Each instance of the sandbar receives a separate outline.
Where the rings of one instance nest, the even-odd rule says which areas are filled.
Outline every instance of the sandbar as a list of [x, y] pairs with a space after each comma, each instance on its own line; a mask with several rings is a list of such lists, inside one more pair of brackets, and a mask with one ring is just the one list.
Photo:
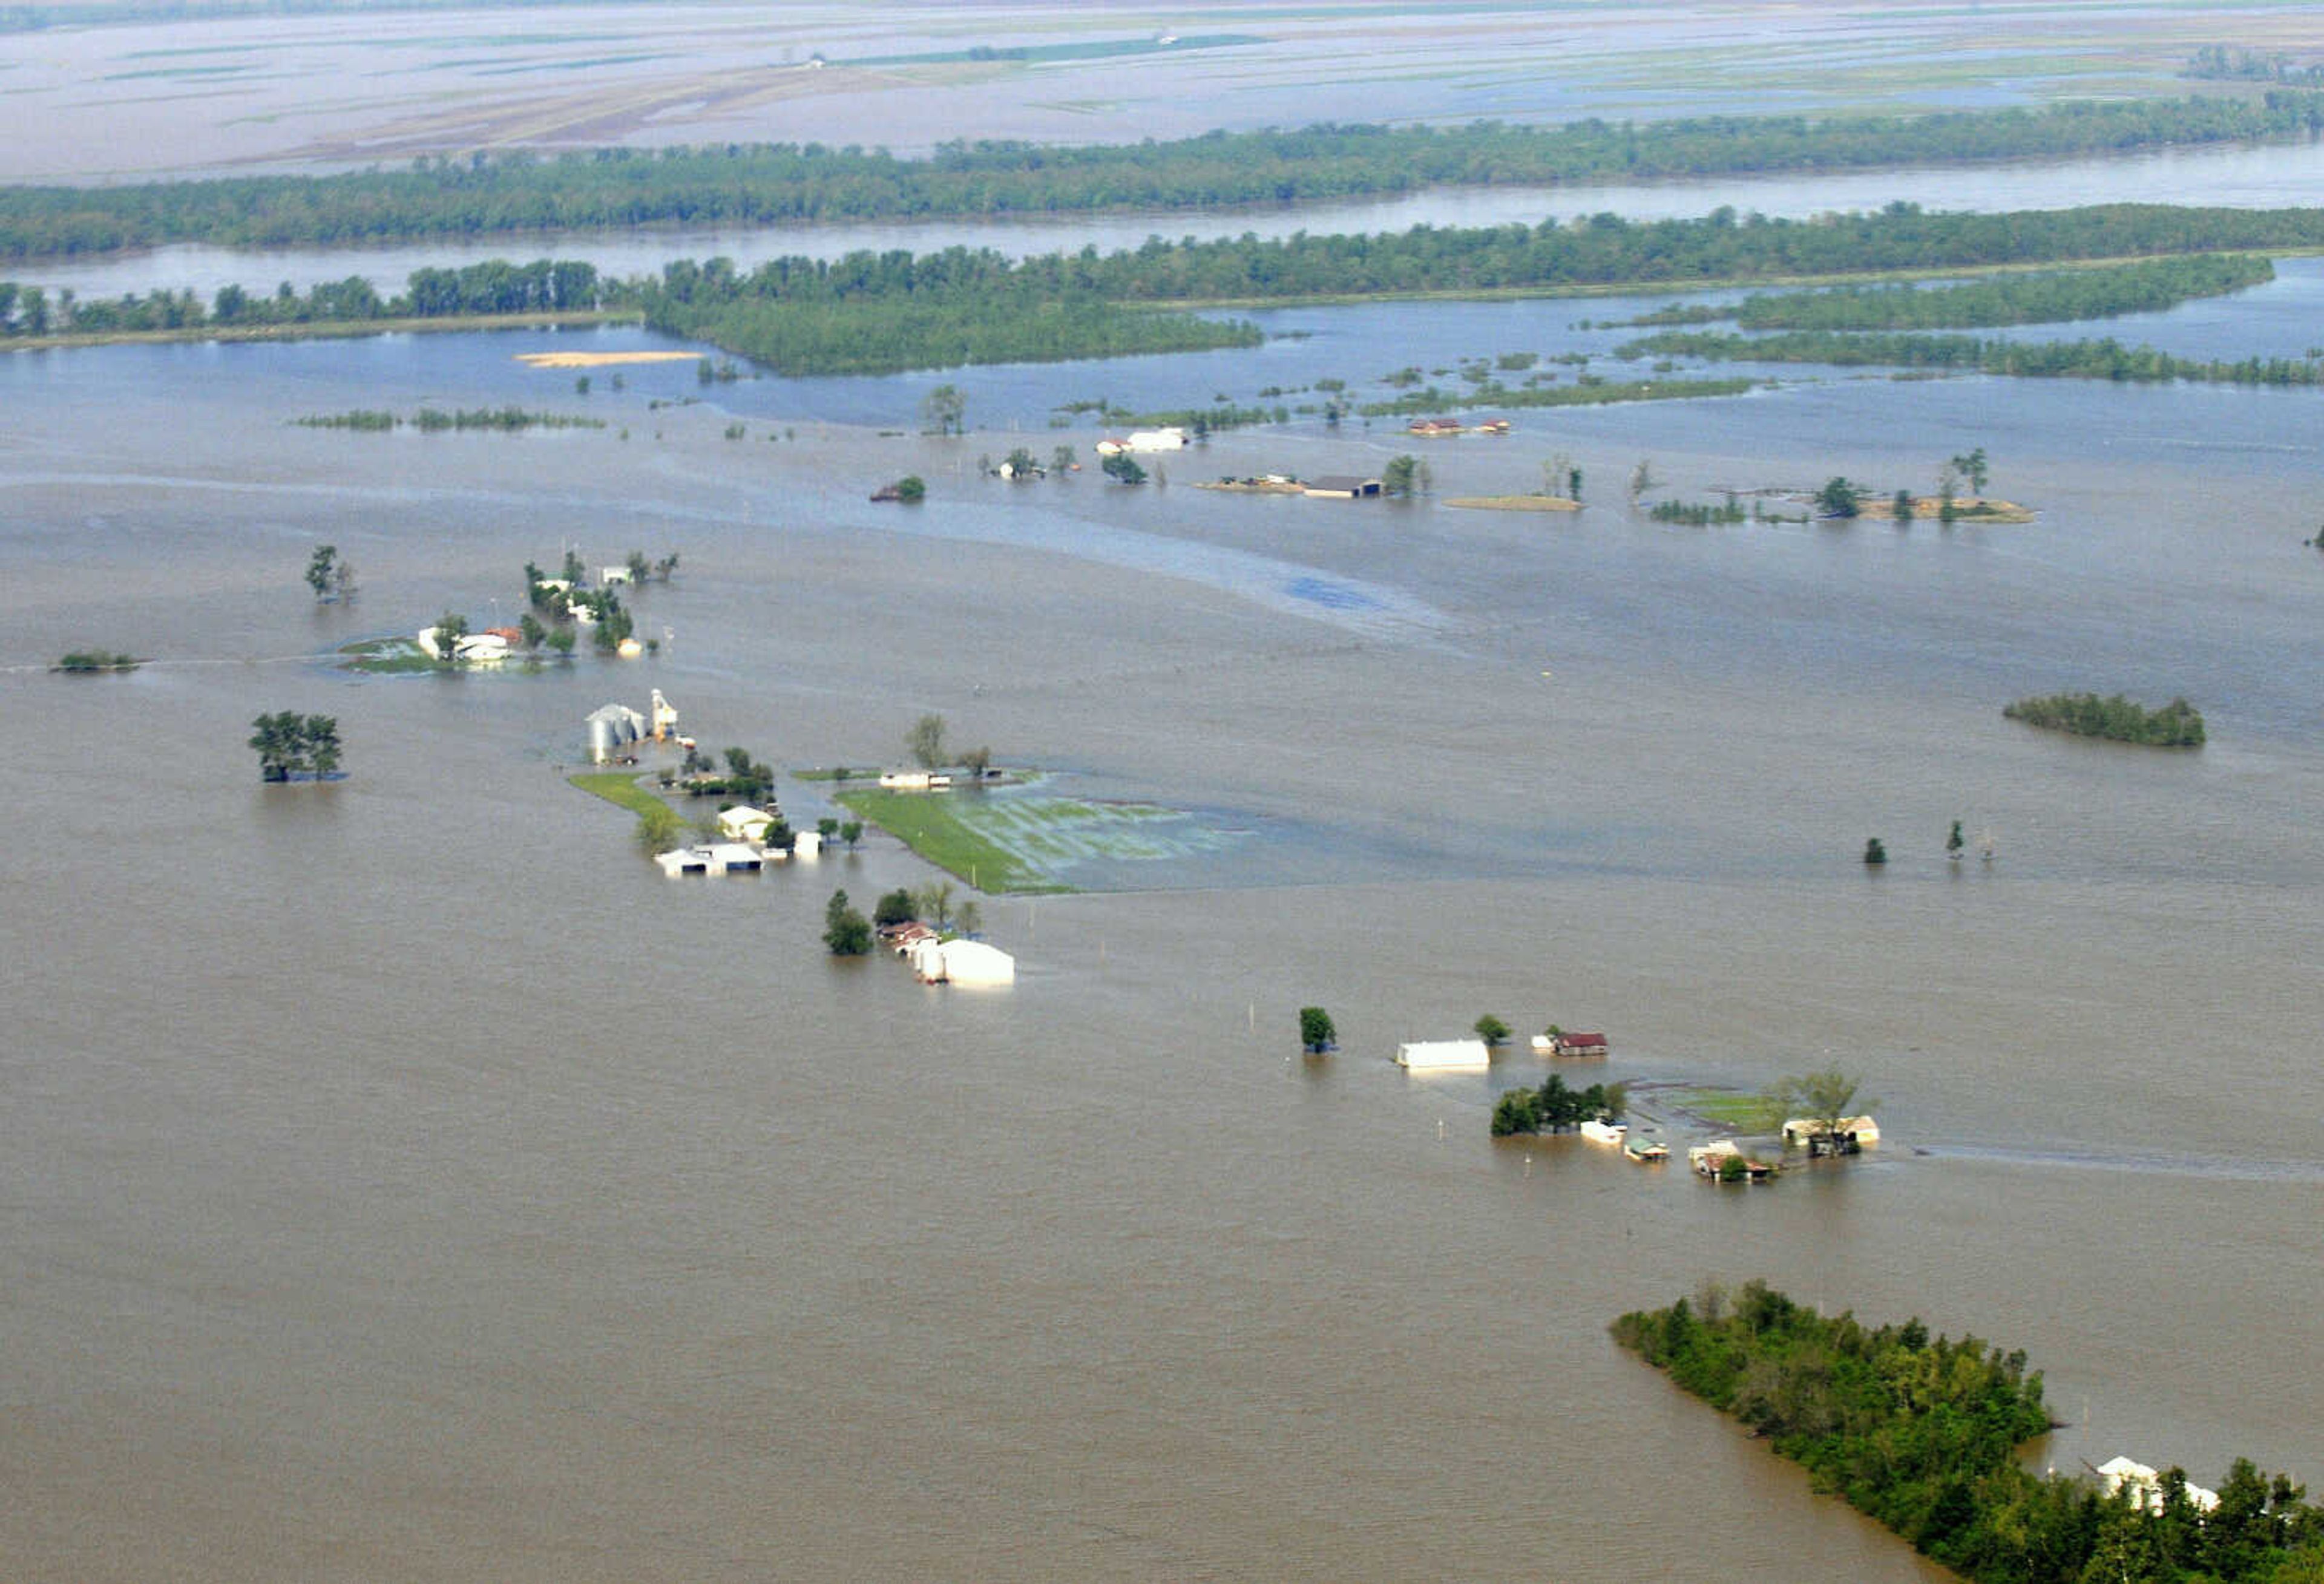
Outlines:
[[706, 355], [700, 352], [674, 350], [649, 350], [620, 352], [544, 352], [516, 355], [516, 361], [538, 369], [574, 369], [681, 361], [696, 361]]

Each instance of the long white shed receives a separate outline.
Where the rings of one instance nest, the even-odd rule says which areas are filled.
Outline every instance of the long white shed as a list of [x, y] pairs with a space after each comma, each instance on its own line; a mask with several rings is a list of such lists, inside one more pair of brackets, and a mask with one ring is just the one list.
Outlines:
[[1412, 1071], [1447, 1071], [1487, 1069], [1491, 1062], [1489, 1049], [1480, 1037], [1452, 1040], [1405, 1042], [1397, 1046], [1397, 1064]]

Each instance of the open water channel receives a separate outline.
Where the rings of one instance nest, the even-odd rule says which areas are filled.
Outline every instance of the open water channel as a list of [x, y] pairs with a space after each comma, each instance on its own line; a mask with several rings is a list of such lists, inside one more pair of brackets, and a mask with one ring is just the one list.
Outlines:
[[[0, 787], [21, 837], [0, 852], [8, 1147], [0, 1156], [1, 1550], [16, 1577], [68, 1579], [1357, 1578], [1670, 1575], [1707, 1558], [1735, 1577], [1932, 1578], [1925, 1565], [1612, 1346], [1605, 1322], [1717, 1276], [2027, 1349], [2066, 1427], [2034, 1456], [2324, 1471], [2316, 1229], [2324, 1197], [2318, 630], [2319, 393], [1814, 376], [1737, 400], [1517, 414], [1517, 434], [1430, 450], [1440, 496], [1534, 488], [1553, 450], [1584, 467], [1589, 509], [1572, 518], [1220, 494], [1190, 487], [1208, 474], [1365, 469], [1412, 444], [1388, 426], [1239, 432], [1138, 492], [1082, 475], [1015, 489], [973, 476], [976, 453], [1095, 437], [1045, 427], [1053, 404], [1102, 393], [1157, 405], [1511, 350], [1600, 350], [1597, 302], [1282, 310], [1266, 347], [1197, 359], [956, 373], [979, 432], [950, 444], [903, 433], [933, 376], [696, 387], [689, 364], [638, 367], [585, 399], [514, 351], [656, 345], [640, 332], [99, 350], [0, 359]], [[834, 885], [863, 900], [928, 872], [892, 841], [757, 879], [673, 884], [633, 852], [627, 815], [566, 787], [586, 711], [660, 686], [706, 744], [742, 743], [785, 768], [889, 759], [923, 710], [1076, 794], [1191, 808], [1234, 840], [1081, 895], [985, 904], [1021, 979], [999, 994], [923, 990], [892, 960], [835, 963], [816, 939]], [[1605, 1078], [1747, 1087], [1825, 1064], [1863, 1073], [1886, 1140], [1864, 1159], [1727, 1192], [1571, 1140], [1489, 1141], [1494, 1095], [1544, 1071], [1520, 1052], [1483, 1077], [1407, 1078], [1388, 1054], [1487, 1013], [1611, 1032]], [[515, 613], [524, 561], [680, 550], [680, 576], [635, 602], [660, 656], [498, 676], [355, 679], [317, 658], [349, 638]], [[1943, 458], [1981, 444], [2033, 526], [1670, 529], [1620, 505], [1639, 457], [1682, 493], [1858, 480], [1926, 489]], [[2196, 701], [2213, 739], [2200, 753], [2142, 751], [2038, 734], [1998, 716], [2017, 695], [2079, 688]], [[2290, 265], [2273, 287], [2107, 331], [2184, 350], [2304, 348], [2319, 274]], [[423, 403], [586, 410], [612, 428], [524, 436], [374, 436], [289, 427], [301, 414]], [[242, 739], [276, 708], [337, 714], [350, 775], [332, 787], [262, 787]], [[325, 540], [360, 568], [354, 607], [316, 607], [298, 574]], [[134, 676], [69, 679], [44, 666], [82, 646], [155, 657]], [[1294, 1010], [1331, 1008], [1342, 1051], [1300, 1060]], [[1997, 838], [1992, 864], [1941, 858], [1951, 819]], [[931, 483], [916, 513], [863, 500], [907, 470]], [[785, 810], [812, 819], [815, 785], [785, 780]]]

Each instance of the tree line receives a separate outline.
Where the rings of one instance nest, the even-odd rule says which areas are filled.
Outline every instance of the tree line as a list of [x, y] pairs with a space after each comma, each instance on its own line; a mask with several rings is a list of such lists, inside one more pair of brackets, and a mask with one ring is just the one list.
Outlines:
[[2245, 254], [2195, 254], [2066, 271], [2015, 275], [1933, 287], [1899, 283], [1753, 295], [1729, 305], [1676, 305], [1631, 320], [1641, 327], [1733, 321], [1742, 329], [1856, 331], [1919, 328], [1960, 328], [2078, 321], [2165, 309], [2194, 299], [2223, 295], [2274, 280], [2273, 264], [2264, 257]]
[[2208, 1512], [2190, 1497], [2183, 1471], [2171, 1469], [2162, 1481], [2158, 1511], [2075, 1477], [2035, 1476], [2019, 1463], [2020, 1447], [2050, 1428], [2040, 1373], [2028, 1373], [2023, 1351], [2006, 1354], [1974, 1337], [1932, 1337], [1920, 1321], [1868, 1328], [1849, 1313], [1827, 1320], [1755, 1280], [1731, 1294], [1714, 1283], [1664, 1309], [1624, 1314], [1611, 1326], [1614, 1338], [1685, 1389], [1740, 1421], [1811, 1473], [1814, 1483], [1891, 1528], [1932, 1559], [1981, 1584], [2297, 1584], [2324, 1571], [2324, 1511], [2306, 1503], [2304, 1488], [2238, 1458]]
[[2312, 135], [2324, 127], [2324, 94], [2278, 87], [2255, 97], [2077, 103], [1893, 117], [1709, 116], [1643, 124], [1591, 119], [1549, 127], [1485, 122], [1447, 129], [1333, 124], [1080, 148], [991, 141], [946, 143], [923, 159], [813, 143], [422, 158], [406, 170], [78, 187], [20, 185], [0, 189], [0, 259], [56, 258], [189, 242], [239, 247], [345, 246], [394, 241], [672, 225], [762, 226], [853, 219], [1203, 208], [1392, 195], [1438, 187], [1539, 186], [1760, 171], [1819, 170], [2118, 153], [2149, 148]]
[[[1414, 227], [1401, 234], [1162, 242], [1101, 255], [1094, 247], [1011, 262], [991, 249], [859, 252], [835, 261], [786, 256], [742, 272], [729, 259], [674, 261], [657, 274], [607, 280], [586, 264], [491, 262], [412, 273], [404, 292], [383, 299], [360, 279], [261, 298], [225, 287], [208, 313], [211, 322], [380, 322], [509, 311], [636, 312], [656, 329], [705, 340], [789, 374], [883, 372], [964, 363], [1056, 360], [1255, 345], [1260, 333], [1245, 321], [1142, 310], [1225, 301], [1277, 302], [1333, 296], [1554, 292], [1585, 288], [1954, 269], [2140, 256], [2324, 247], [2324, 209], [2253, 211], [2127, 204], [1993, 215], [1933, 214], [1900, 202], [1875, 213], [1787, 221], [1720, 210], [1702, 218], [1632, 222], [1612, 216], [1477, 228]], [[148, 327], [156, 314], [190, 330], [205, 323], [190, 292], [88, 304], [0, 281], [0, 336], [23, 336]], [[1977, 366], [1987, 355], [1975, 340], [1857, 350], [1851, 360]], [[2116, 351], [2092, 354], [2112, 377], [2236, 378], [2310, 383], [2296, 364], [2245, 374], [2142, 373]], [[1807, 355], [1763, 340], [1724, 353], [1714, 336], [1690, 343], [1656, 337], [1631, 349], [1701, 355]], [[1990, 357], [2023, 363], [2004, 372], [2065, 373], [2038, 345], [1993, 343]], [[1574, 399], [1519, 391], [1497, 399], [1548, 404]], [[1847, 352], [1836, 335], [1816, 351]]]
[[1538, 1088], [1521, 1088], [1505, 1092], [1498, 1102], [1489, 1127], [1493, 1137], [1564, 1131], [1589, 1120], [1618, 1121], [1626, 1110], [1627, 1092], [1624, 1084], [1594, 1083], [1582, 1090], [1568, 1087], [1562, 1074], [1552, 1073]]
[[253, 292], [235, 283], [222, 287], [207, 304], [190, 289], [84, 299], [69, 288], [52, 297], [42, 287], [0, 280], [0, 336], [102, 335], [138, 332], [341, 324], [492, 314], [577, 312], [597, 309], [608, 296], [608, 284], [587, 262], [540, 260], [521, 264], [496, 259], [456, 268], [425, 268], [408, 275], [405, 292], [383, 298], [371, 281], [360, 275], [317, 284], [302, 293], [286, 281], [271, 292]]
[[2014, 341], [1962, 336], [1799, 331], [1756, 337], [1731, 334], [1666, 332], [1618, 348], [1622, 356], [1693, 357], [1704, 360], [1946, 369], [2016, 377], [2099, 379], [2128, 382], [2184, 382], [2279, 387], [2312, 387], [2324, 382], [2324, 364], [2313, 359], [2254, 356], [2238, 360], [2185, 359], [2147, 345], [2129, 346], [2111, 337], [2053, 341]]

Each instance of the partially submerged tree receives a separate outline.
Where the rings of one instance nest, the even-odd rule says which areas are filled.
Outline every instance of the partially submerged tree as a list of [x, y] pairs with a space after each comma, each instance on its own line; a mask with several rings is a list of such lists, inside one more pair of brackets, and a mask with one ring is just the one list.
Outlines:
[[922, 714], [906, 732], [905, 745], [913, 760], [923, 769], [934, 769], [946, 763], [945, 723], [941, 714], [929, 713]]
[[912, 892], [916, 916], [941, 933], [950, 927], [954, 920], [955, 888], [950, 880], [936, 880]]
[[1319, 1054], [1334, 1047], [1336, 1041], [1336, 1030], [1333, 1020], [1326, 1009], [1318, 1005], [1300, 1008], [1298, 1015], [1301, 1042], [1305, 1051], [1309, 1054]]
[[873, 943], [873, 931], [870, 921], [850, 904], [844, 889], [835, 890], [826, 906], [825, 925], [823, 938], [831, 954], [842, 956], [863, 955], [869, 953]]
[[965, 397], [955, 386], [947, 382], [935, 387], [923, 398], [920, 409], [925, 426], [938, 436], [948, 436], [964, 432]]
[[305, 580], [313, 591], [318, 602], [331, 599], [337, 574], [336, 565], [337, 554], [336, 546], [325, 544], [315, 547], [305, 572]]
[[1868, 838], [1863, 855], [1863, 862], [1869, 866], [1885, 865], [1888, 861], [1885, 844], [1879, 837]]
[[271, 782], [284, 782], [307, 775], [318, 781], [331, 778], [337, 772], [343, 753], [336, 717], [284, 711], [262, 714], [253, 719], [254, 732], [247, 743], [259, 756], [262, 779]]
[[1834, 475], [1816, 493], [1814, 502], [1820, 511], [1827, 518], [1853, 519], [1859, 514], [1860, 487], [1840, 475]]
[[1765, 1098], [1769, 1111], [1777, 1123], [1787, 1118], [1801, 1117], [1818, 1125], [1826, 1137], [1837, 1137], [1841, 1121], [1874, 1103], [1868, 1097], [1859, 1098], [1860, 1079], [1833, 1068], [1784, 1079], [1766, 1091]]
[[875, 925], [884, 927], [910, 922], [918, 916], [917, 905], [909, 889], [899, 888], [881, 896], [876, 902], [872, 918]]
[[1473, 1026], [1473, 1031], [1488, 1046], [1496, 1046], [1507, 1043], [1511, 1034], [1510, 1027], [1499, 1018], [1490, 1013], [1480, 1017]]
[[635, 831], [635, 839], [641, 849], [649, 854], [664, 852], [677, 846], [687, 837], [691, 828], [677, 809], [658, 802], [650, 807], [641, 809]]

